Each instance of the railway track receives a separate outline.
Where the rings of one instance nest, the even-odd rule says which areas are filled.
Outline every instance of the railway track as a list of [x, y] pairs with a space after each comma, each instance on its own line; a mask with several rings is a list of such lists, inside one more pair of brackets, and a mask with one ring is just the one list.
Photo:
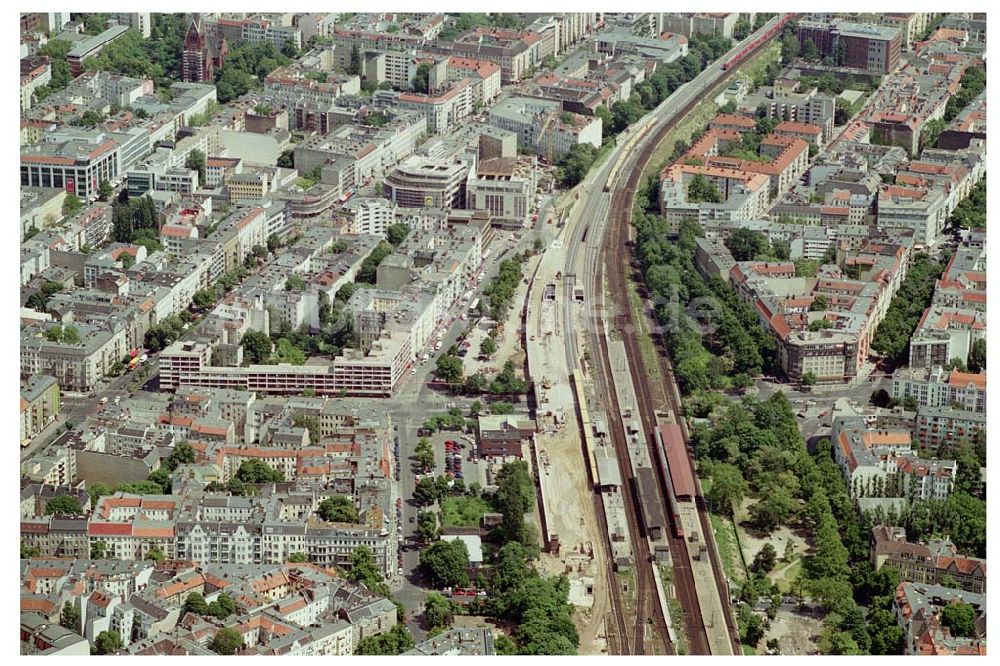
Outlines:
[[[655, 580], [653, 576], [651, 556], [648, 542], [638, 516], [640, 515], [638, 487], [632, 468], [619, 401], [614, 387], [607, 336], [599, 333], [597, 339], [601, 350], [600, 363], [594, 364], [599, 386], [605, 387], [608, 398], [606, 412], [609, 422], [609, 428], [622, 480], [622, 493], [632, 546], [636, 584], [634, 601], [635, 619], [631, 634], [623, 640], [623, 646], [628, 648], [628, 654], [646, 655], [646, 623], [651, 620], [655, 629], [653, 639], [662, 638], [665, 652], [673, 652], [673, 647], [669, 642], [666, 622], [656, 602]], [[599, 313], [603, 311], [603, 288], [595, 292], [596, 309]], [[595, 282], [598, 286], [602, 284], [603, 262], [599, 262]]]
[[[604, 537], [602, 546], [605, 550], [607, 566], [605, 571], [607, 579], [608, 592], [611, 609], [605, 619], [605, 626], [608, 654], [621, 654], [627, 642], [627, 626], [621, 591], [611, 563], [613, 551], [605, 508], [600, 494], [597, 490], [598, 479], [594, 475], [594, 467], [588, 464], [587, 469], [591, 488], [595, 489], [591, 495], [598, 524], [604, 526]], [[583, 389], [575, 373], [569, 379], [578, 390], [579, 400], [586, 400]], [[581, 431], [590, 425], [585, 423], [582, 413], [582, 405], [577, 402], [577, 417]], [[589, 458], [588, 444], [585, 437], [581, 438], [582, 452], [585, 461]]]
[[[612, 203], [596, 279], [598, 329], [616, 330], [622, 335], [643, 429], [651, 460], [656, 460], [649, 435], [658, 426], [657, 405], [666, 405], [688, 440], [679, 393], [674, 381], [672, 364], [663, 352], [662, 340], [657, 340], [658, 364], [664, 379], [663, 385], [650, 382], [644, 358], [638, 344], [637, 327], [628, 290], [630, 276], [638, 284], [644, 284], [637, 265], [621, 260], [621, 250], [629, 245], [634, 196], [643, 172], [657, 147], [669, 131], [703, 99], [699, 96], [689, 101], [669, 120], [659, 125], [634, 159], [623, 161], [624, 184], [609, 181]], [[683, 620], [692, 654], [711, 654], [710, 642], [698, 599], [686, 541], [673, 530], [668, 530], [668, 541], [674, 565], [674, 585], [684, 613]], [[723, 608], [728, 636], [734, 654], [741, 654], [735, 621], [728, 605], [729, 594], [699, 483], [696, 503], [702, 532], [709, 541], [709, 549], [715, 582]], [[636, 510], [639, 499], [628, 459], [626, 442], [614, 441], [623, 477], [628, 486], [626, 507], [631, 530], [638, 523]], [[609, 292], [617, 305], [610, 328], [606, 325], [602, 276], [606, 275]], [[599, 334], [602, 362], [598, 365], [607, 378], [611, 377], [606, 336]], [[641, 567], [651, 578], [641, 583], [637, 574], [637, 608], [641, 608], [639, 595], [648, 592], [642, 601], [647, 601], [649, 585], [654, 584], [649, 567]], [[734, 68], [719, 73], [706, 87], [710, 91], [734, 73]], [[648, 557], [648, 544], [643, 537], [641, 547], [635, 551], [638, 574], [640, 558]], [[762, 40], [751, 50], [742, 54], [744, 58], [752, 57], [768, 44], [768, 40]], [[656, 474], [661, 500], [667, 496], [666, 479]], [[643, 316], [655, 325], [655, 315], [644, 298]], [[611, 409], [608, 417], [620, 422], [619, 410]], [[694, 460], [689, 449], [687, 460], [694, 474]], [[618, 406], [615, 391], [609, 391], [610, 399]], [[623, 428], [611, 428], [622, 439]], [[671, 522], [676, 518], [668, 510]]]

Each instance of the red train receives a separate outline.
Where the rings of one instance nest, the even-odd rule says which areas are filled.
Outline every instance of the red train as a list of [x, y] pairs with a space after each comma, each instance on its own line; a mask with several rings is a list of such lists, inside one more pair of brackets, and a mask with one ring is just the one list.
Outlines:
[[758, 37], [748, 44], [735, 56], [725, 63], [722, 67], [724, 71], [728, 70], [750, 54], [763, 43], [769, 40], [782, 31], [785, 25], [796, 16], [793, 12], [782, 16], [776, 24], [769, 29], [762, 35]]
[[684, 537], [677, 502], [682, 501], [692, 501], [696, 493], [694, 479], [687, 453], [682, 431], [678, 424], [661, 424], [653, 434], [656, 445], [657, 463], [667, 487], [668, 508], [672, 518], [674, 536], [680, 538]]

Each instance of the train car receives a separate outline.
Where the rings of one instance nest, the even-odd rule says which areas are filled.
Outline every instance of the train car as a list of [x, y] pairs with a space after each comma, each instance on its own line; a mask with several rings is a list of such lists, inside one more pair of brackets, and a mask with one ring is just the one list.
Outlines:
[[745, 58], [765, 42], [769, 40], [781, 32], [786, 24], [795, 17], [795, 14], [792, 13], [783, 15], [780, 20], [763, 34], [744, 47], [738, 54], [725, 63], [722, 67], [723, 71], [727, 71]]
[[676, 493], [672, 481], [661, 434], [662, 426], [653, 432], [657, 457], [657, 463], [667, 488], [667, 499], [668, 509], [672, 519], [672, 530], [675, 537], [683, 539], [684, 534], [678, 507], [677, 502]]
[[696, 494], [695, 480], [691, 468], [681, 427], [673, 423], [661, 423], [654, 433], [657, 452], [657, 460], [662, 474], [667, 484], [669, 509], [674, 519], [674, 533], [679, 539], [683, 537], [678, 506], [679, 502], [692, 502]]

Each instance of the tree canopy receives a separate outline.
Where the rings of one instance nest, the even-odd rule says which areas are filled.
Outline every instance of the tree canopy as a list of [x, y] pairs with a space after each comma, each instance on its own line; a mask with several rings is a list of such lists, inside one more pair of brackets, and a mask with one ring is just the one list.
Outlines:
[[467, 571], [469, 564], [469, 554], [464, 542], [458, 539], [450, 541], [436, 541], [421, 552], [419, 558], [419, 565], [435, 586], [442, 587], [466, 587], [470, 583]]
[[319, 505], [317, 509], [318, 515], [325, 521], [331, 522], [358, 523], [359, 519], [358, 511], [353, 502], [350, 498], [342, 495], [334, 495], [323, 500]]

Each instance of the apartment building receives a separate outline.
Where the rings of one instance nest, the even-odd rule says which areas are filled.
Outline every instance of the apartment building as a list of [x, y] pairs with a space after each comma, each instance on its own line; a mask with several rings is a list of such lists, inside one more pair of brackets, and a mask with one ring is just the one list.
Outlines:
[[60, 411], [59, 385], [54, 377], [42, 374], [29, 377], [27, 382], [22, 383], [20, 394], [20, 437], [22, 445], [28, 443], [32, 438], [50, 425], [58, 418]]
[[966, 360], [976, 340], [985, 337], [986, 322], [984, 313], [979, 311], [943, 307], [932, 304], [924, 313], [910, 341], [909, 365], [913, 368], [932, 368], [947, 365], [953, 359]]
[[77, 342], [52, 341], [45, 335], [46, 327], [33, 325], [23, 329], [21, 337], [21, 373], [24, 378], [41, 373], [54, 377], [63, 390], [77, 391], [86, 393], [95, 389], [99, 381], [109, 374], [111, 367], [127, 353], [124, 327], [111, 331], [81, 324], [73, 326], [77, 332]]
[[210, 366], [211, 347], [204, 343], [174, 343], [160, 354], [161, 387], [168, 391], [183, 386], [238, 389], [258, 392], [263, 394], [300, 395], [307, 389], [314, 391], [316, 395], [348, 395], [382, 397], [390, 396], [413, 358], [408, 339], [386, 335], [373, 344], [367, 355], [357, 350], [346, 349], [328, 365], [252, 365], [245, 367]]
[[33, 103], [36, 90], [51, 83], [51, 63], [47, 57], [29, 56], [20, 60], [20, 96], [21, 112], [23, 113], [29, 110]]
[[556, 162], [575, 146], [586, 143], [598, 148], [602, 141], [602, 126], [599, 118], [561, 111], [561, 102], [531, 97], [509, 97], [491, 108], [489, 115], [489, 125], [517, 134], [519, 146], [535, 150], [536, 154], [552, 163]]
[[500, 66], [503, 86], [513, 84], [525, 78], [527, 72], [540, 64], [543, 57], [541, 53], [541, 37], [536, 33], [529, 31], [518, 32], [500, 29], [479, 27], [453, 43], [452, 54], [460, 57], [490, 61]]
[[259, 44], [272, 43], [276, 49], [281, 50], [288, 42], [297, 49], [302, 49], [302, 41], [301, 30], [297, 27], [289, 25], [284, 25], [262, 18], [255, 18], [233, 19], [220, 18], [215, 21], [211, 30], [224, 37], [230, 42], [244, 41], [253, 44]]
[[779, 90], [774, 87], [761, 87], [756, 93], [745, 96], [738, 104], [739, 109], [747, 113], [756, 113], [758, 109], [764, 109], [767, 118], [819, 126], [822, 130], [821, 141], [825, 141], [832, 137], [834, 125], [836, 106], [834, 97], [819, 93], [815, 87], [808, 90], [800, 90], [797, 81], [793, 90]]
[[939, 366], [924, 368], [911, 366], [897, 370], [893, 376], [892, 396], [901, 401], [913, 397], [921, 407], [945, 407], [956, 405], [965, 410], [978, 413], [985, 413], [986, 397], [986, 373], [970, 373], [953, 370], [948, 371]]
[[823, 145], [825, 138], [824, 132], [821, 126], [803, 122], [790, 121], [786, 120], [779, 123], [774, 127], [773, 133], [779, 136], [797, 138], [801, 139], [814, 146], [819, 147]]
[[[902, 581], [897, 590], [893, 609], [899, 625], [904, 630], [904, 655], [977, 655], [982, 656], [986, 654], [986, 641], [985, 594], [976, 594], [963, 590], [934, 585]], [[973, 607], [975, 617], [973, 635], [969, 637], [953, 635], [942, 623], [941, 612], [946, 605], [959, 602], [968, 604]]]
[[398, 206], [390, 200], [376, 197], [355, 197], [340, 207], [337, 213], [348, 221], [348, 232], [352, 234], [364, 234], [384, 236], [389, 226], [396, 223], [397, 210]]
[[899, 496], [925, 501], [946, 499], [952, 491], [958, 464], [953, 460], [932, 460], [919, 458], [912, 453], [910, 431], [900, 429], [874, 429], [869, 427], [863, 418], [854, 416], [839, 416], [833, 419], [832, 438], [834, 445], [834, 458], [855, 497], [882, 496], [891, 489], [891, 476], [900, 480], [895, 489]]
[[921, 446], [931, 451], [937, 451], [942, 444], [951, 444], [962, 441], [974, 441], [979, 437], [985, 437], [986, 423], [985, 413], [955, 408], [948, 406], [920, 408], [914, 423], [915, 435]]
[[493, 103], [501, 92], [501, 69], [499, 65], [490, 61], [450, 56], [445, 60], [445, 72], [448, 79], [460, 80], [468, 77], [472, 82], [472, 86], [474, 98], [472, 103], [485, 106]]
[[[436, 88], [432, 94], [400, 93], [393, 95], [393, 103], [400, 108], [412, 110], [424, 114], [427, 119], [427, 129], [433, 133], [444, 133], [472, 114], [477, 99], [472, 79], [463, 78], [441, 88]], [[388, 98], [391, 93], [382, 93], [381, 99]]]
[[948, 540], [932, 540], [927, 543], [914, 543], [907, 541], [904, 528], [881, 525], [872, 529], [872, 564], [876, 570], [886, 565], [899, 571], [901, 580], [921, 584], [940, 585], [943, 578], [948, 576], [955, 580], [963, 590], [976, 594], [984, 594], [986, 590], [986, 560], [959, 554], [954, 544]]

